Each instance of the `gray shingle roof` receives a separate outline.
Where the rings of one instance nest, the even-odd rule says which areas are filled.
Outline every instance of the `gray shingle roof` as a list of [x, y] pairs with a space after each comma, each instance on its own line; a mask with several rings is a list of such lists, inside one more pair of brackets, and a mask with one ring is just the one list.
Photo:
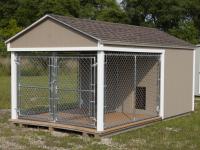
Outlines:
[[151, 28], [138, 26], [123, 24], [106, 22], [102, 21], [96, 21], [92, 20], [75, 18], [50, 14], [51, 17], [74, 28], [79, 30], [97, 39], [101, 40], [102, 43], [112, 44], [129, 45], [144, 46], [159, 47], [180, 48], [194, 49], [194, 45], [170, 35], [164, 32], [154, 28]]

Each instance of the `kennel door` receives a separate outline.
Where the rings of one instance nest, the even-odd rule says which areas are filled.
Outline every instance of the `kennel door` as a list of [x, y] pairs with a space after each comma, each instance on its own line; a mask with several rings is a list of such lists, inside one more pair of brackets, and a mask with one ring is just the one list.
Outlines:
[[96, 80], [95, 76], [96, 72], [95, 65], [95, 57], [87, 57], [83, 56], [79, 57], [75, 56], [77, 57], [58, 57], [58, 67], [57, 88], [57, 92], [58, 100], [56, 108], [57, 106], [57, 112], [56, 116], [58, 122], [59, 122], [78, 125], [83, 126], [89, 126], [93, 127], [95, 126], [96, 110], [96, 91], [95, 93], [96, 85]]
[[48, 121], [51, 118], [49, 114], [49, 61], [49, 57], [45, 56], [38, 56], [30, 55], [28, 56], [24, 55], [20, 55], [19, 54], [17, 62], [16, 60], [17, 66], [17, 70], [18, 76], [17, 74], [18, 80], [17, 78], [18, 84], [17, 83], [18, 94], [17, 109], [19, 118], [34, 120]]

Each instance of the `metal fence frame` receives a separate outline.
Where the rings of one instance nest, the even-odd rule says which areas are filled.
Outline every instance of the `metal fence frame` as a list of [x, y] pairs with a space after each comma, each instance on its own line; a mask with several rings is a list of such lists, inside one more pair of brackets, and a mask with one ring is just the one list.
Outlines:
[[[16, 60], [17, 66], [17, 70], [18, 76], [17, 74], [18, 79], [17, 80], [18, 84], [17, 88], [18, 92], [17, 108], [18, 116], [19, 118], [35, 120], [57, 122], [75, 125], [78, 126], [84, 126], [94, 128], [96, 128], [96, 55], [81, 55], [61, 56], [57, 56], [54, 52], [53, 55], [48, 56], [28, 55], [19, 55], [17, 61]], [[75, 119], [70, 118], [66, 119], [61, 119], [60, 114], [58, 116], [59, 110], [59, 104], [61, 104], [61, 95], [58, 94], [59, 91], [64, 93], [69, 92], [77, 93], [73, 95], [79, 96], [79, 101], [81, 95], [90, 95], [84, 97], [88, 97], [89, 105], [87, 109], [91, 109], [87, 115], [86, 112], [80, 112], [83, 114], [79, 114], [79, 118], [84, 118], [85, 122], [83, 123]], [[49, 91], [48, 102], [49, 100], [49, 110], [47, 111], [48, 115], [44, 116], [40, 115], [31, 115], [32, 111], [31, 109], [28, 113], [22, 111], [22, 107], [21, 90], [23, 88], [33, 88], [38, 90], [45, 89]], [[22, 77], [21, 72], [22, 66], [21, 62], [23, 58], [30, 59], [29, 61], [34, 58], [35, 59], [47, 59], [47, 71], [46, 78], [48, 78], [48, 82], [46, 83], [44, 87], [40, 85], [41, 86], [27, 85], [23, 85], [21, 79]], [[72, 61], [73, 64], [73, 61], [78, 64], [77, 69], [75, 74], [77, 75], [77, 79], [80, 80], [80, 68], [79, 66], [82, 62], [84, 66], [88, 64], [87, 69], [89, 68], [89, 73], [85, 72], [81, 74], [84, 76], [85, 75], [90, 79], [87, 79], [91, 81], [89, 89], [82, 89], [80, 81], [76, 81], [77, 89], [69, 89], [66, 87], [62, 88], [58, 86], [59, 78], [58, 80], [60, 68], [59, 64], [61, 60], [65, 63], [65, 61]], [[66, 105], [64, 109], [69, 110], [71, 105]], [[91, 94], [83, 94], [83, 92], [89, 93]], [[69, 75], [71, 73], [65, 72]]]

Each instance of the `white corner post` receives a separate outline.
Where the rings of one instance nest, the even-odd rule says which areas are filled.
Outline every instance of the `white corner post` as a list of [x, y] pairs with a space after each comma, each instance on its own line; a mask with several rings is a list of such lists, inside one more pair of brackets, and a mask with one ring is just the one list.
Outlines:
[[104, 51], [98, 51], [97, 54], [97, 132], [101, 132], [104, 131], [104, 64], [105, 56]]
[[15, 52], [11, 52], [11, 119], [16, 119], [18, 118], [17, 111], [17, 65], [16, 60], [17, 62], [17, 56]]
[[159, 114], [162, 119], [164, 119], [164, 80], [165, 80], [164, 76], [165, 72], [164, 74], [165, 68], [165, 52], [164, 50], [161, 54], [160, 63], [160, 114]]
[[195, 109], [195, 89], [196, 91], [195, 86], [195, 75], [196, 61], [196, 51], [194, 48], [193, 53], [193, 79], [192, 83], [193, 81], [192, 86], [192, 111], [196, 110]]

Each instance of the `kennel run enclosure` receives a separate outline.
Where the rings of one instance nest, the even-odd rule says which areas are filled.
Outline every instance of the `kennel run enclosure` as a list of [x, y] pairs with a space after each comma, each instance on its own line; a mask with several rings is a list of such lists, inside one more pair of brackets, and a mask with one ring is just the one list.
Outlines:
[[[66, 53], [62, 54], [58, 53], [38, 53], [34, 54], [26, 53], [18, 53], [15, 63], [17, 64], [17, 110], [19, 119], [24, 119], [49, 122], [55, 122], [63, 124], [67, 124], [92, 128], [97, 128], [97, 96], [98, 92], [97, 85], [97, 66], [99, 65], [97, 61], [97, 54], [93, 53], [93, 54]], [[156, 53], [116, 53], [106, 52], [104, 59], [104, 85], [103, 83], [104, 91], [104, 112], [103, 119], [104, 129], [108, 128], [159, 116], [160, 102], [160, 54]]]

